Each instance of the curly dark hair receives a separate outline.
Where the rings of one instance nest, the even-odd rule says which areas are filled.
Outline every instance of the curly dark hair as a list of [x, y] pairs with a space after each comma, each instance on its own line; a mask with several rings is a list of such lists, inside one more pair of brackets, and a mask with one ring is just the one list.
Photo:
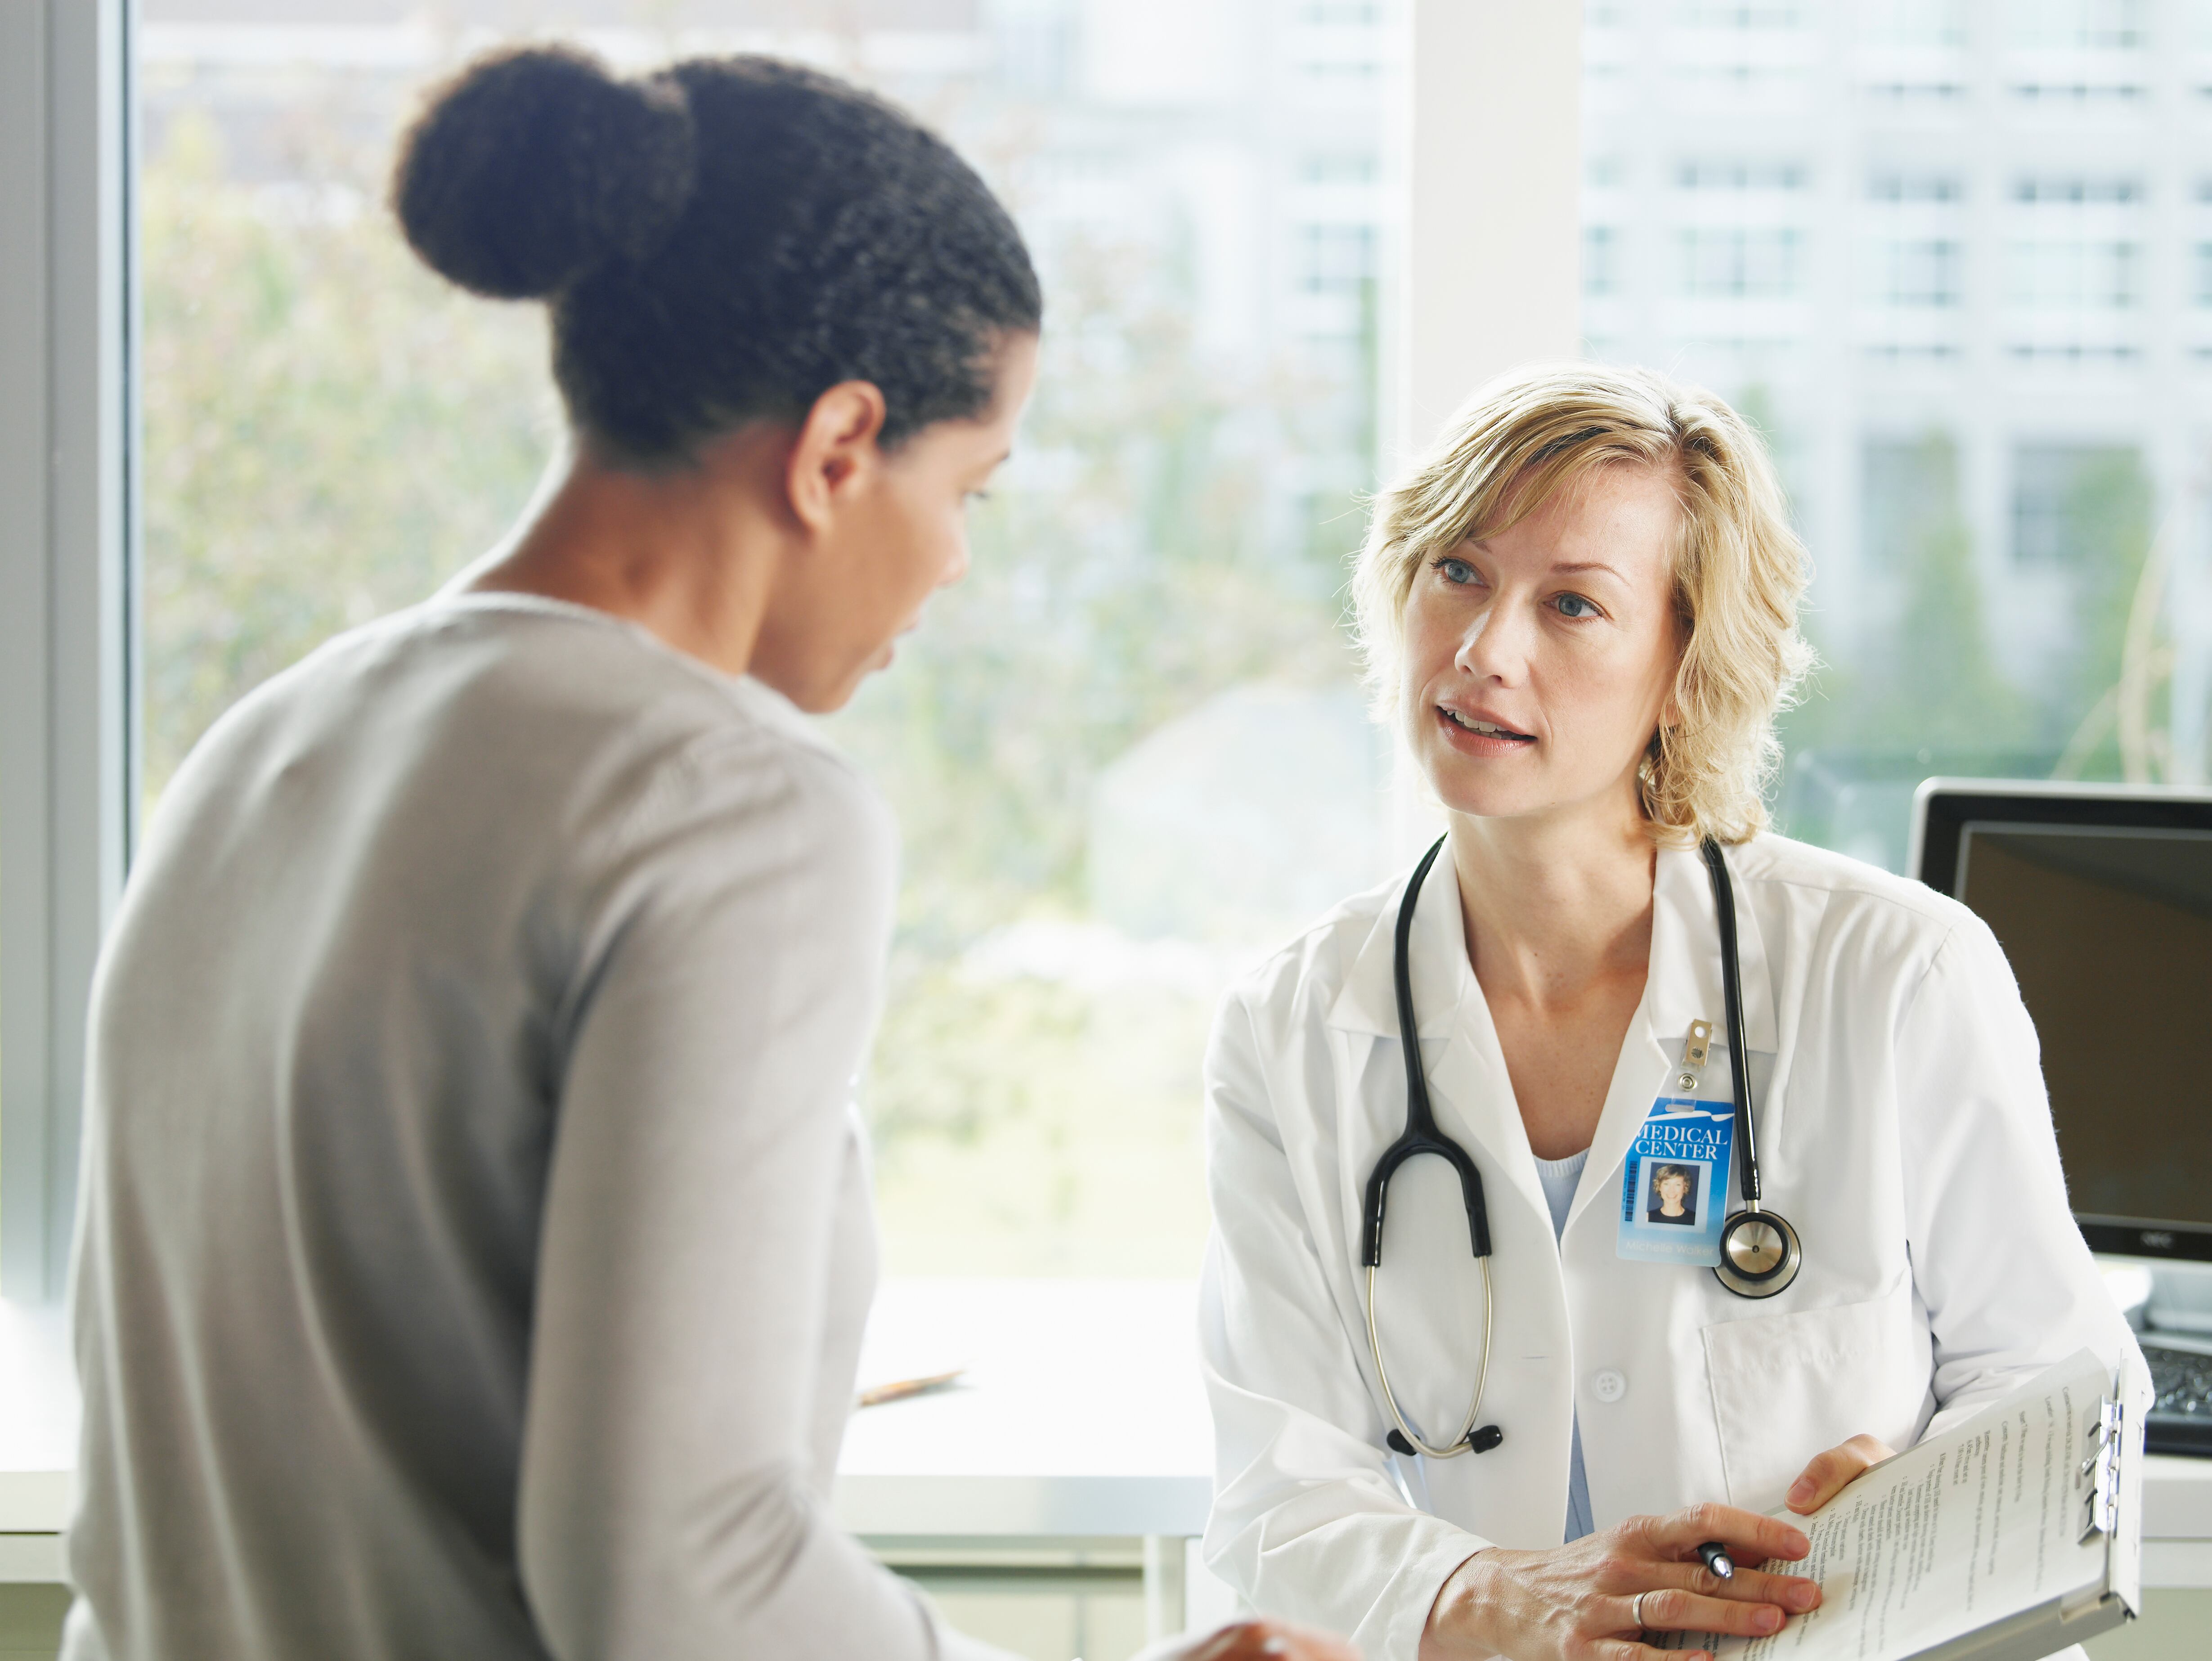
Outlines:
[[995, 348], [1005, 334], [1037, 329], [1042, 304], [1035, 270], [1012, 221], [975, 172], [944, 142], [893, 105], [832, 76], [764, 56], [690, 58], [639, 80], [617, 79], [592, 55], [564, 46], [506, 48], [478, 59], [435, 92], [400, 144], [391, 196], [407, 240], [428, 265], [463, 287], [492, 297], [550, 301], [555, 374], [576, 432], [608, 464], [645, 469], [688, 465], [712, 439], [759, 417], [798, 421], [828, 387], [852, 379], [874, 382], [888, 406], [880, 442], [890, 447], [937, 421], [977, 417], [991, 404]]

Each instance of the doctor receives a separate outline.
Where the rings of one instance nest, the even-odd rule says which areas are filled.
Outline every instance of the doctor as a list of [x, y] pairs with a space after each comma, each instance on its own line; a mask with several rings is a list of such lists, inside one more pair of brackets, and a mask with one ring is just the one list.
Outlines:
[[[1765, 831], [1760, 792], [1778, 753], [1772, 723], [1810, 659], [1794, 623], [1808, 565], [1759, 440], [1727, 405], [1650, 374], [1582, 364], [1523, 374], [1486, 388], [1378, 506], [1353, 584], [1374, 685], [1449, 821], [1434, 862], [1340, 906], [1231, 989], [1207, 1058], [1208, 1142], [1213, 1216], [1201, 1322], [1219, 1465], [1206, 1557], [1260, 1608], [1346, 1628], [1376, 1661], [1655, 1658], [1670, 1632], [1770, 1633], [1819, 1601], [1813, 1580], [1742, 1569], [1725, 1583], [1700, 1564], [1698, 1543], [1723, 1540], [1740, 1563], [1802, 1557], [1805, 1536], [1765, 1511], [1811, 1512], [1875, 1460], [1957, 1421], [2081, 1345], [2114, 1363], [2132, 1342], [2070, 1220], [2032, 1028], [1996, 940], [1971, 913], [1916, 884]], [[1728, 1285], [1702, 1230], [1649, 1224], [1647, 1136], [1695, 1122], [1719, 1126], [1698, 1223], [1763, 1202]], [[1488, 1256], [1470, 1251], [1474, 1196], [1446, 1157], [1412, 1157], [1395, 1170], [1371, 1281], [1363, 1241], [1370, 1177], [1424, 1086], [1437, 1131], [1466, 1150], [1486, 1210]], [[1401, 949], [1419, 1056], [1408, 1080], [1394, 969]], [[1719, 894], [1732, 912], [1741, 1016], [1730, 1030]], [[1743, 1055], [1758, 1175], [1752, 1178], [1730, 1048]], [[1677, 1096], [1712, 1109], [1676, 1119]]]

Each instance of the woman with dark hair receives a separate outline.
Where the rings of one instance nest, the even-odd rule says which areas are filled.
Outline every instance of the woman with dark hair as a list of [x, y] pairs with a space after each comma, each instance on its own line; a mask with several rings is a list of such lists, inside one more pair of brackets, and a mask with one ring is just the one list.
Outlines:
[[[827, 1498], [876, 1267], [863, 1146], [848, 1098], [878, 1001], [893, 884], [893, 831], [881, 803], [799, 713], [836, 709], [967, 560], [963, 506], [1004, 457], [1034, 373], [1041, 296], [1018, 233], [973, 171], [907, 115], [834, 79], [764, 58], [691, 60], [638, 82], [559, 48], [485, 58], [436, 95], [402, 147], [393, 200], [407, 238], [435, 270], [483, 295], [545, 300], [572, 441], [563, 471], [505, 545], [428, 603], [335, 640], [226, 715], [179, 771], [145, 841], [95, 986], [75, 1307], [85, 1416], [66, 1656], [93, 1658], [765, 1657], [879, 1661], [981, 1654], [831, 1524]], [[1253, 1621], [1167, 1655], [1346, 1657], [1336, 1643]]]

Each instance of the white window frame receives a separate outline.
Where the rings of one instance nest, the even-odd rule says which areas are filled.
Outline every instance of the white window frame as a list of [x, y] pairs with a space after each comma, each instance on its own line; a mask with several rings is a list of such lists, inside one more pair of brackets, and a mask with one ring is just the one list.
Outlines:
[[1390, 141], [1397, 192], [1395, 306], [1386, 312], [1383, 469], [1386, 477], [1421, 446], [1480, 383], [1517, 364], [1581, 356], [1583, 9], [1579, 3], [1528, 4], [1517, 0], [1412, 0], [1401, 118]]
[[17, 1303], [48, 1303], [63, 1293], [74, 1215], [87, 1001], [100, 941], [120, 891], [135, 807], [133, 388], [131, 377], [128, 0], [11, 0], [0, 9], [0, 1295]]
[[[1516, 365], [1583, 356], [1583, 5], [1577, 0], [1530, 5], [1522, 0], [1403, 0], [1409, 9], [1403, 66], [1391, 100], [1401, 114], [1389, 138], [1387, 176], [1395, 184], [1383, 237], [1383, 271], [1394, 301], [1382, 312], [1378, 462], [1385, 481], [1398, 474], [1480, 385]], [[1408, 863], [1442, 826], [1406, 747], [1396, 745], [1389, 840]]]

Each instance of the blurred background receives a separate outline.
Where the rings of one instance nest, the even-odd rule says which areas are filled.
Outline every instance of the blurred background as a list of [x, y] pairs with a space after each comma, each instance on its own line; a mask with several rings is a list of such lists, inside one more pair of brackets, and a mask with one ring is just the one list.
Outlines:
[[[938, 125], [1005, 195], [1037, 253], [1048, 295], [1043, 377], [1013, 462], [977, 520], [974, 572], [832, 727], [881, 783], [906, 830], [906, 873], [887, 1011], [865, 1094], [877, 1138], [888, 1271], [896, 1275], [1193, 1275], [1206, 1224], [1198, 1138], [1200, 1056], [1224, 979], [1401, 861], [1416, 812], [1363, 705], [1344, 628], [1346, 562], [1399, 444], [1378, 415], [1397, 272], [1403, 15], [1376, 0], [142, 0], [146, 794], [155, 802], [178, 759], [231, 701], [336, 631], [418, 599], [496, 540], [527, 501], [558, 433], [538, 313], [454, 294], [414, 265], [380, 199], [393, 139], [423, 87], [498, 37], [560, 33], [636, 67], [684, 52], [761, 50], [805, 58], [880, 88]], [[1593, 0], [1584, 11], [1583, 315], [1590, 356], [1655, 365], [1729, 396], [1768, 434], [1820, 569], [1808, 626], [1826, 664], [1789, 722], [1777, 814], [1788, 831], [1899, 869], [1912, 788], [1934, 772], [2203, 781], [2212, 661], [2203, 434], [2212, 405], [2212, 5], [2196, 0]]]

